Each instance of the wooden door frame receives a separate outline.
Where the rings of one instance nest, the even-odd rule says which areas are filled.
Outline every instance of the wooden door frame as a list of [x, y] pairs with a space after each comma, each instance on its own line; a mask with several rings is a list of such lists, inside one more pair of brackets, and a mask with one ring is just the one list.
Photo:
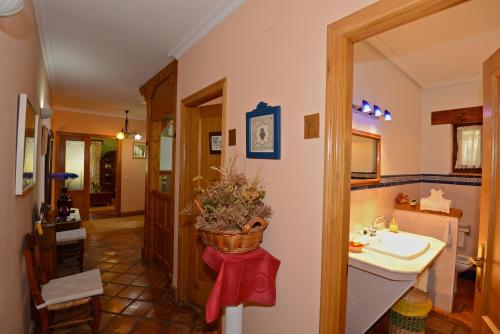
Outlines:
[[322, 243], [320, 307], [320, 317], [319, 330], [321, 334], [345, 332], [347, 292], [347, 273], [350, 218], [350, 201], [351, 183], [350, 176], [353, 84], [353, 44], [389, 30], [443, 10], [469, 0], [381, 0], [341, 19], [329, 25], [327, 29], [327, 72], [325, 126], [324, 173]]
[[180, 155], [179, 182], [179, 211], [177, 227], [178, 234], [177, 275], [177, 295], [179, 300], [183, 300], [187, 299], [189, 267], [187, 262], [189, 261], [187, 248], [189, 245], [189, 236], [183, 228], [187, 217], [180, 213], [189, 202], [191, 200], [190, 196], [193, 185], [189, 171], [191, 167], [188, 159], [189, 155], [188, 139], [187, 135], [191, 126], [191, 112], [197, 107], [218, 97], [222, 97], [222, 144], [221, 161], [225, 161], [226, 142], [226, 135], [227, 131], [226, 127], [227, 107], [226, 101], [227, 95], [227, 80], [224, 78], [212, 84], [181, 100], [180, 121], [180, 127], [181, 131], [179, 155]]
[[[65, 132], [61, 132], [57, 131], [55, 134], [55, 143], [54, 152], [56, 152], [55, 157], [55, 162], [54, 167], [57, 171], [60, 162], [59, 151], [61, 140], [61, 136], [72, 136], [84, 138], [90, 141], [91, 138], [103, 138], [114, 139], [117, 141], [116, 156], [116, 166], [115, 185], [116, 189], [115, 200], [115, 209], [118, 217], [121, 216], [121, 182], [122, 160], [122, 141], [116, 139], [116, 137], [108, 135], [90, 134], [83, 133]], [[54, 199], [57, 200], [57, 196], [59, 191], [57, 187], [54, 187]], [[90, 188], [88, 193], [89, 207], [90, 211]], [[90, 181], [88, 176], [86, 181]]]

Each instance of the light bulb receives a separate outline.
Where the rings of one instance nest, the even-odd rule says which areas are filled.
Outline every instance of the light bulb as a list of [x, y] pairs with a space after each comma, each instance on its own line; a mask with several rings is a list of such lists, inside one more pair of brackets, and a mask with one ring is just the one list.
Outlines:
[[386, 121], [390, 121], [392, 120], [392, 116], [391, 113], [387, 110], [385, 110], [384, 115], [384, 120]]
[[122, 140], [125, 138], [125, 135], [123, 131], [121, 131], [117, 133], [116, 136], [117, 139]]
[[366, 113], [370, 113], [372, 110], [372, 108], [370, 104], [365, 100], [364, 101], [363, 99], [361, 108], [362, 112]]
[[374, 115], [378, 117], [384, 115], [384, 113], [380, 108], [379, 106], [375, 105], [374, 106]]
[[141, 135], [137, 133], [137, 134], [134, 135], [134, 139], [137, 141], [141, 140], [142, 136]]

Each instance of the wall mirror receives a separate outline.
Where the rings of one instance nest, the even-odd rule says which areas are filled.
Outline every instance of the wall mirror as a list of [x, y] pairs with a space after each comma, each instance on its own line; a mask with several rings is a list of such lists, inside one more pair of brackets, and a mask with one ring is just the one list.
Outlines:
[[353, 129], [352, 132], [352, 149], [351, 172], [351, 185], [360, 185], [375, 184], [380, 182], [381, 160], [381, 137], [380, 135]]
[[38, 121], [39, 117], [37, 112], [29, 101], [26, 94], [20, 94], [18, 104], [18, 118], [17, 141], [16, 164], [16, 195], [23, 195], [31, 189], [36, 183], [36, 162], [38, 139]]

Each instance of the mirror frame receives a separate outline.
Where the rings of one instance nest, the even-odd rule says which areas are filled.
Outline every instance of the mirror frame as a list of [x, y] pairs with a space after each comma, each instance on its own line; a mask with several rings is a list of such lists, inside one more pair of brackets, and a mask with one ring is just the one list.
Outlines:
[[[376, 178], [368, 179], [351, 179], [351, 185], [357, 185], [355, 186], [365, 185], [376, 184], [380, 183], [381, 177], [381, 135], [363, 131], [354, 129], [352, 129], [352, 135], [368, 138], [375, 139], [377, 143], [376, 148]], [[351, 143], [352, 146], [352, 140]], [[352, 174], [352, 169], [351, 172]]]
[[[35, 186], [37, 182], [38, 143], [39, 112], [34, 107], [29, 100], [27, 94], [21, 93], [18, 98], [18, 112], [17, 137], [16, 160], [16, 185], [15, 194], [19, 196], [23, 196], [30, 192]], [[26, 116], [29, 107], [35, 113], [34, 138], [34, 144], [33, 171], [33, 183], [25, 187], [23, 182], [25, 151], [25, 138]]]

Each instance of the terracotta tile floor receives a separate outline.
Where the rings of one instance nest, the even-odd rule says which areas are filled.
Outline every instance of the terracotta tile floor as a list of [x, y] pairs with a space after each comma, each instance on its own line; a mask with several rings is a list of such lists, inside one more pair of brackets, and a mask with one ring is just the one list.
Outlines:
[[[209, 331], [215, 329], [205, 324], [203, 311], [187, 303], [181, 304], [167, 293], [167, 281], [164, 274], [155, 266], [142, 266], [140, 256], [143, 232], [140, 228], [127, 230], [93, 234], [89, 234], [86, 242], [85, 269], [99, 268], [104, 284], [104, 295], [100, 297], [102, 312], [100, 333], [107, 334], [131, 333], [136, 334], [144, 333], [151, 334], [193, 334], [202, 331]], [[91, 333], [90, 326], [84, 326], [62, 329], [52, 332], [56, 334], [78, 334]]]

